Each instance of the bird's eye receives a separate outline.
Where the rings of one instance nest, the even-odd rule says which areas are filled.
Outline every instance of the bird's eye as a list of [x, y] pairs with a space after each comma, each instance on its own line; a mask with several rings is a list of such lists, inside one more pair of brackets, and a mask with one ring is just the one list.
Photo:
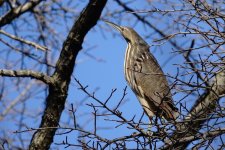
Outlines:
[[126, 29], [122, 28], [120, 29], [123, 31]]
[[125, 40], [128, 42], [130, 42], [130, 39], [126, 37], [125, 36]]

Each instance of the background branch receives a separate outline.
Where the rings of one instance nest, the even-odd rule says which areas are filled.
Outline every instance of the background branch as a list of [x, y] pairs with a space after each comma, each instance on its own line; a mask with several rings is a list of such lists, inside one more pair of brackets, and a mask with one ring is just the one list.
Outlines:
[[[203, 123], [209, 120], [213, 112], [217, 106], [220, 99], [225, 93], [225, 71], [221, 69], [221, 71], [217, 73], [212, 84], [212, 89], [207, 91], [207, 92], [198, 99], [195, 104], [190, 111], [190, 112], [182, 122], [177, 124], [178, 130], [173, 134], [172, 139], [176, 139], [169, 145], [167, 145], [162, 149], [169, 149], [173, 148], [178, 149], [184, 149], [193, 141], [198, 139], [196, 135], [198, 135], [199, 131], [203, 125]], [[190, 136], [195, 137], [190, 139], [189, 138]], [[182, 140], [186, 138], [190, 140]], [[189, 120], [194, 120], [192, 121], [187, 121]]]
[[11, 21], [12, 21], [16, 18], [17, 18], [24, 13], [29, 11], [30, 10], [34, 9], [34, 7], [38, 5], [42, 0], [30, 0], [25, 3], [17, 7], [12, 9], [8, 12], [2, 17], [0, 19], [0, 27], [1, 27], [7, 24], [11, 23]]
[[41, 81], [49, 85], [50, 85], [54, 82], [53, 81], [52, 77], [48, 76], [47, 75], [43, 73], [37, 72], [30, 70], [9, 70], [4, 69], [0, 70], [0, 76], [15, 77], [28, 77], [36, 79]]

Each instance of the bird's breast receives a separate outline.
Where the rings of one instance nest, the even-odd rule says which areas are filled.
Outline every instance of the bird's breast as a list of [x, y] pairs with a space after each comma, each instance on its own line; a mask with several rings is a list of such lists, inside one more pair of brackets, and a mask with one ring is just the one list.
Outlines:
[[135, 51], [133, 46], [132, 48], [130, 44], [128, 44], [127, 47], [125, 55], [124, 64], [124, 70], [125, 78], [129, 85], [136, 94], [138, 90], [136, 84], [137, 86], [136, 75], [135, 77], [136, 71], [137, 73], [139, 69], [140, 71], [141, 65], [135, 61], [135, 55], [136, 57]]

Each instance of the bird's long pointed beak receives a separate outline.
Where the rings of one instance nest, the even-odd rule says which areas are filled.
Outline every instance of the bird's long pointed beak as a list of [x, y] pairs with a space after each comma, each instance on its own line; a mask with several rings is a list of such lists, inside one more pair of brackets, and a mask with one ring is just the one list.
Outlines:
[[120, 26], [108, 21], [103, 20], [105, 21], [104, 22], [116, 29], [121, 32], [122, 32], [122, 28]]

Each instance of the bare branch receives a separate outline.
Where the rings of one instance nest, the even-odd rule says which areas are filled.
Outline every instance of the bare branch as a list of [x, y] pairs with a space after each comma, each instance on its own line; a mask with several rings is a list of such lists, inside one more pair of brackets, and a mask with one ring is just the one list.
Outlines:
[[2, 69], [4, 70], [0, 70], [0, 76], [11, 77], [28, 77], [36, 79], [41, 81], [49, 85], [53, 84], [53, 78], [43, 73], [37, 72], [30, 70], [10, 70]]
[[[217, 74], [212, 85], [212, 89], [207, 91], [204, 95], [197, 100], [195, 105], [194, 105], [190, 111], [190, 112], [183, 121], [185, 123], [177, 123], [177, 127], [178, 129], [174, 134], [172, 138], [173, 139], [175, 139], [172, 143], [164, 147], [163, 149], [178, 148], [185, 149], [191, 141], [189, 136], [196, 136], [196, 135], [201, 128], [204, 122], [211, 119], [210, 116], [212, 112], [213, 112], [217, 105], [218, 100], [220, 100], [222, 94], [223, 97], [225, 93], [225, 70], [220, 70]], [[186, 137], [190, 140], [185, 141], [185, 140], [181, 140]], [[195, 140], [195, 138], [190, 138], [193, 140]], [[188, 120], [194, 120], [189, 122]], [[180, 140], [182, 141], [182, 143], [179, 142]]]
[[43, 51], [47, 51], [48, 49], [49, 48], [40, 45], [36, 43], [23, 39], [8, 33], [2, 30], [0, 30], [0, 33], [5, 35], [10, 38], [15, 40], [26, 44], [32, 46], [37, 49], [39, 49]]
[[[225, 134], [225, 128], [220, 128], [222, 129], [217, 129], [212, 131], [208, 131], [204, 133], [199, 134], [201, 133], [199, 133], [195, 135], [191, 136], [186, 136], [182, 138], [178, 139], [177, 138], [177, 142], [181, 143], [180, 144], [189, 142], [193, 142], [193, 141], [201, 139], [206, 139], [207, 137], [207, 139], [215, 137], [220, 135]], [[170, 141], [170, 144], [174, 144], [173, 141]], [[166, 146], [168, 144], [167, 142]], [[166, 148], [168, 148], [167, 146]]]
[[34, 83], [35, 82], [32, 82], [28, 84], [20, 94], [20, 95], [9, 103], [8, 104], [6, 108], [4, 108], [4, 110], [0, 115], [0, 121], [4, 119], [4, 118], [10, 111], [11, 110], [12, 110], [14, 106], [20, 102], [22, 98], [23, 99], [24, 98], [27, 93], [28, 95], [29, 90], [30, 90]]
[[32, 0], [28, 1], [22, 5], [15, 8], [13, 8], [7, 13], [2, 17], [0, 19], [0, 27], [1, 27], [12, 22], [10, 21], [14, 21], [13, 20], [21, 15], [26, 12], [32, 9], [39, 4], [42, 0]]
[[[51, 127], [57, 127], [61, 116], [61, 114], [64, 109], [65, 102], [68, 94], [68, 89], [70, 82], [71, 76], [74, 68], [75, 62], [76, 57], [78, 53], [82, 48], [82, 44], [85, 36], [92, 27], [95, 26], [107, 1], [108, 0], [97, 1], [99, 0], [94, 0], [89, 2], [85, 9], [82, 12], [76, 21], [73, 25], [64, 43], [58, 60], [56, 64], [56, 68], [53, 77], [55, 82], [54, 86], [49, 86], [49, 94], [46, 99], [46, 108], [41, 121], [40, 128]], [[33, 136], [29, 148], [30, 150], [43, 149], [49, 149], [51, 143], [55, 134], [56, 129], [52, 129], [44, 130], [37, 130]]]

